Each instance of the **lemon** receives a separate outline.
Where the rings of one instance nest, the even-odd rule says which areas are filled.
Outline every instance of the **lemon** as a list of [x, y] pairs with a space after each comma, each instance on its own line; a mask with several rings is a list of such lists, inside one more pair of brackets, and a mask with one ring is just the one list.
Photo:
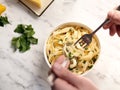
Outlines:
[[4, 5], [0, 4], [0, 16], [6, 9], [6, 7]]

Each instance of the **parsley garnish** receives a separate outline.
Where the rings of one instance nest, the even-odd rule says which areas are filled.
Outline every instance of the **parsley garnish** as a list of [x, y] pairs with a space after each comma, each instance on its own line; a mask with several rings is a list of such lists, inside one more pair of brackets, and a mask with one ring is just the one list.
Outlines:
[[70, 51], [68, 54], [68, 58], [71, 59], [73, 58], [73, 55]]
[[22, 35], [18, 37], [14, 37], [12, 40], [12, 43], [11, 43], [15, 50], [15, 52], [18, 48], [20, 52], [24, 52], [30, 49], [30, 45], [33, 44], [37, 44], [38, 43], [38, 39], [33, 37], [33, 36], [35, 33], [33, 27], [32, 29], [32, 25], [27, 25], [19, 24], [14, 31], [15, 32], [20, 34]]
[[3, 17], [5, 16], [0, 16], [0, 26], [4, 27], [4, 25], [9, 24], [9, 22], [7, 16]]

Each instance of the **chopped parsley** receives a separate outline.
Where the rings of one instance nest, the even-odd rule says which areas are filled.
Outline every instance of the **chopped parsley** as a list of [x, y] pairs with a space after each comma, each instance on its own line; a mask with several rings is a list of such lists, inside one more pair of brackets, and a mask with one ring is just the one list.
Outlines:
[[68, 57], [71, 58], [72, 57], [72, 53], [70, 52], [69, 51]]
[[80, 47], [82, 47], [82, 43], [79, 43]]
[[85, 47], [85, 50], [88, 50], [88, 47]]
[[73, 55], [70, 51], [68, 54], [68, 58], [71, 59], [73, 58]]
[[92, 66], [88, 66], [89, 70], [90, 69], [94, 66], [90, 65]]

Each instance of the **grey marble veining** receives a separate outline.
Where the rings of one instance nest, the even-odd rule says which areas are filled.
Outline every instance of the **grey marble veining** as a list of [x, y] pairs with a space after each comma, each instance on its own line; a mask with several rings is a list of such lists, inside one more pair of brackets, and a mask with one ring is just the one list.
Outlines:
[[[54, 28], [60, 24], [67, 22], [79, 22], [85, 24], [94, 30], [106, 17], [108, 11], [113, 8], [120, 3], [120, 1], [118, 0], [55, 0], [52, 4], [44, 13], [41, 17], [37, 17], [24, 7], [16, 0], [0, 0], [0, 3], [4, 4], [7, 8], [6, 12], [2, 15], [7, 15], [9, 19], [11, 24], [4, 27], [0, 27], [0, 81], [0, 90], [51, 90], [49, 85], [47, 81], [46, 80], [49, 69], [44, 59], [43, 50], [45, 41], [50, 33]], [[119, 56], [120, 48], [120, 39], [116, 34], [114, 37], [110, 37], [108, 30], [104, 31], [102, 28], [97, 34], [99, 38], [101, 45], [101, 53], [98, 61], [92, 70], [86, 75], [84, 76], [92, 80], [97, 86], [100, 90], [120, 90], [120, 54]], [[19, 34], [14, 33], [14, 30], [16, 26], [21, 23], [26, 24], [32, 24], [33, 28], [34, 28], [36, 33], [35, 35], [39, 40], [39, 41], [38, 45], [33, 45], [29, 51], [24, 53], [14, 52], [13, 51], [11, 47], [11, 39]]]

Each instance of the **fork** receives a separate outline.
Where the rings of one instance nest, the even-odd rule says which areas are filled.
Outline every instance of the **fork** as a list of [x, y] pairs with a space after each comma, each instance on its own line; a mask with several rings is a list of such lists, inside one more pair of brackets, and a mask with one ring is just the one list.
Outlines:
[[[106, 18], [108, 19], [105, 19], [105, 20], [96, 30], [89, 34], [85, 34], [77, 40], [74, 44], [75, 45], [79, 42], [80, 45], [84, 48], [88, 46], [92, 41], [92, 38], [95, 33], [105, 24], [111, 21], [109, 20], [111, 19]], [[120, 12], [120, 5], [119, 5], [116, 10], [119, 10]]]

